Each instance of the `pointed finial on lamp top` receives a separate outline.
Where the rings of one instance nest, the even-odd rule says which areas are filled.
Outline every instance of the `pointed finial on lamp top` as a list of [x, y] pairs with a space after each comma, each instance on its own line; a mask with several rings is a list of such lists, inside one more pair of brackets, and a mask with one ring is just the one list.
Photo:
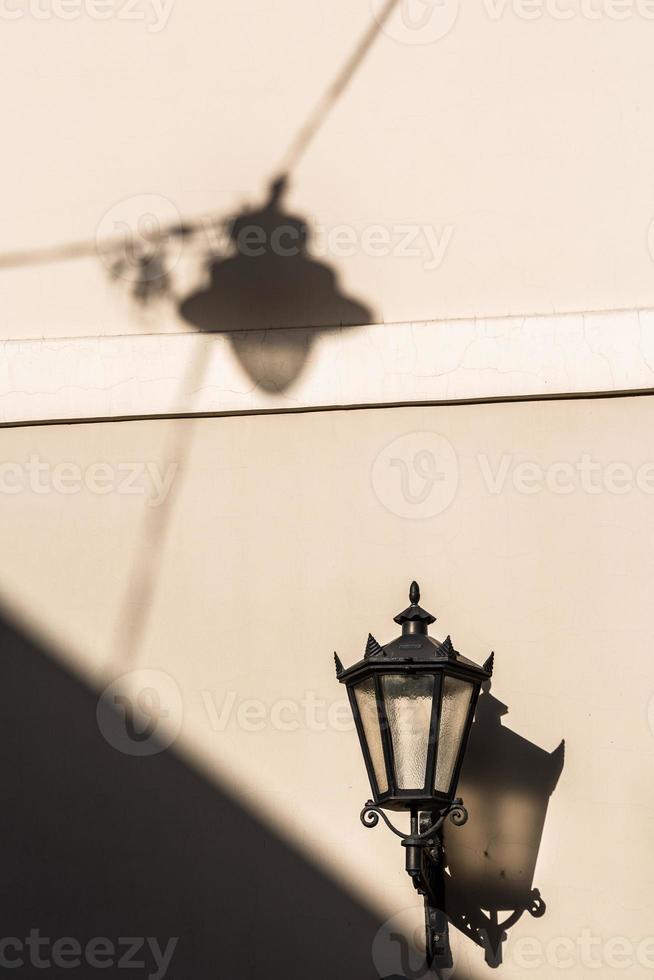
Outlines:
[[492, 675], [493, 671], [494, 663], [494, 650], [483, 664], [483, 669]]
[[[419, 605], [420, 595], [420, 589], [417, 582], [412, 581], [409, 591], [410, 606], [394, 617], [394, 621], [403, 626], [403, 632], [416, 632], [427, 633], [427, 626], [435, 622], [436, 617], [426, 611]], [[409, 624], [406, 629], [404, 628], [406, 624]]]
[[343, 665], [337, 653], [334, 651], [334, 658], [336, 670], [336, 674], [337, 678], [342, 674], [344, 669]]

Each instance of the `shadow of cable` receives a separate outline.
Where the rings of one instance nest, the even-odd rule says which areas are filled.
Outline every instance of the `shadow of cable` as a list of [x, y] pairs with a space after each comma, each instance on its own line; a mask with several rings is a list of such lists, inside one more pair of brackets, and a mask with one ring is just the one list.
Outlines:
[[448, 916], [453, 925], [484, 949], [487, 964], [496, 968], [502, 961], [502, 946], [507, 932], [526, 911], [537, 918], [545, 913], [545, 903], [532, 883], [550, 797], [555, 789], [564, 765], [564, 741], [550, 754], [502, 725], [501, 718], [508, 713], [508, 707], [491, 695], [488, 681], [478, 703], [458, 790], [468, 808], [470, 820], [463, 828], [446, 828], [445, 841], [449, 873], [446, 880], [446, 905]]
[[301, 373], [315, 339], [324, 330], [362, 325], [372, 321], [371, 308], [343, 294], [333, 269], [309, 255], [309, 230], [303, 218], [284, 211], [282, 201], [288, 181], [283, 177], [272, 183], [268, 199], [260, 209], [244, 211], [229, 222], [229, 235], [233, 254], [226, 258], [209, 258], [210, 285], [181, 301], [179, 312], [185, 321], [200, 331], [226, 333], [238, 359], [251, 379], [262, 389], [272, 392], [284, 391]]

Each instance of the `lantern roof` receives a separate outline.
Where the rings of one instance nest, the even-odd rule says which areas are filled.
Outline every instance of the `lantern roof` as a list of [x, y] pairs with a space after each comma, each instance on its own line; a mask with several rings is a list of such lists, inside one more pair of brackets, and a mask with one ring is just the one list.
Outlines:
[[465, 673], [473, 673], [485, 680], [492, 675], [494, 653], [481, 666], [468, 659], [456, 650], [449, 634], [442, 642], [428, 634], [428, 626], [436, 622], [436, 617], [420, 606], [420, 588], [414, 580], [409, 591], [410, 605], [395, 617], [394, 621], [402, 626], [402, 634], [383, 646], [370, 633], [368, 637], [363, 659], [346, 670], [335, 653], [337, 678], [344, 681], [353, 675], [360, 675], [368, 670], [405, 665], [404, 669], [409, 669], [413, 665], [422, 669], [449, 666], [461, 668]]

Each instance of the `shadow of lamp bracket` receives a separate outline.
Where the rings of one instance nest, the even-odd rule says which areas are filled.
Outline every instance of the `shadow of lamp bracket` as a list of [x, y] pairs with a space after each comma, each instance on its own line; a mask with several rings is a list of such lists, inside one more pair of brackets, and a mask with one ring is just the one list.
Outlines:
[[[409, 590], [410, 605], [393, 619], [403, 628], [400, 636], [383, 646], [370, 634], [361, 660], [346, 670], [335, 653], [337, 679], [346, 687], [373, 795], [362, 810], [361, 819], [366, 827], [375, 827], [381, 817], [391, 831], [401, 839], [406, 851], [406, 870], [425, 901], [428, 964], [443, 967], [452, 966], [445, 906], [445, 859], [441, 828], [448, 817], [458, 827], [467, 821], [467, 811], [455, 793], [481, 686], [492, 675], [493, 653], [481, 667], [457, 652], [449, 636], [442, 642], [429, 635], [428, 627], [436, 618], [419, 605], [420, 589], [414, 581]], [[385, 811], [410, 811], [411, 833], [403, 834], [392, 824]]]

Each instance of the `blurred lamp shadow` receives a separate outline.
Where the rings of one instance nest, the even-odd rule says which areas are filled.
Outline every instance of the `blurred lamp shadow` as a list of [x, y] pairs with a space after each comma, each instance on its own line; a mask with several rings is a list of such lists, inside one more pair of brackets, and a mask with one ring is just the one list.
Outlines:
[[446, 878], [446, 910], [451, 923], [485, 950], [486, 964], [496, 967], [502, 962], [502, 946], [507, 931], [527, 911], [535, 917], [545, 914], [545, 905], [533, 880], [549, 799], [556, 786], [564, 765], [564, 741], [550, 754], [502, 725], [502, 717], [508, 713], [508, 707], [491, 695], [488, 681], [478, 703], [458, 790], [469, 812], [469, 821], [464, 827], [446, 830], [445, 843], [449, 873]]
[[262, 389], [272, 392], [283, 392], [299, 375], [308, 357], [311, 345], [321, 331], [366, 324], [373, 318], [371, 309], [341, 292], [336, 274], [329, 266], [309, 257], [309, 233], [306, 221], [285, 211], [282, 202], [288, 180], [282, 176], [271, 184], [267, 201], [260, 209], [245, 210], [229, 221], [229, 236], [233, 252], [228, 258], [209, 258], [210, 283], [208, 287], [189, 296], [179, 306], [180, 316], [196, 329], [227, 334], [236, 355], [251, 379]]

